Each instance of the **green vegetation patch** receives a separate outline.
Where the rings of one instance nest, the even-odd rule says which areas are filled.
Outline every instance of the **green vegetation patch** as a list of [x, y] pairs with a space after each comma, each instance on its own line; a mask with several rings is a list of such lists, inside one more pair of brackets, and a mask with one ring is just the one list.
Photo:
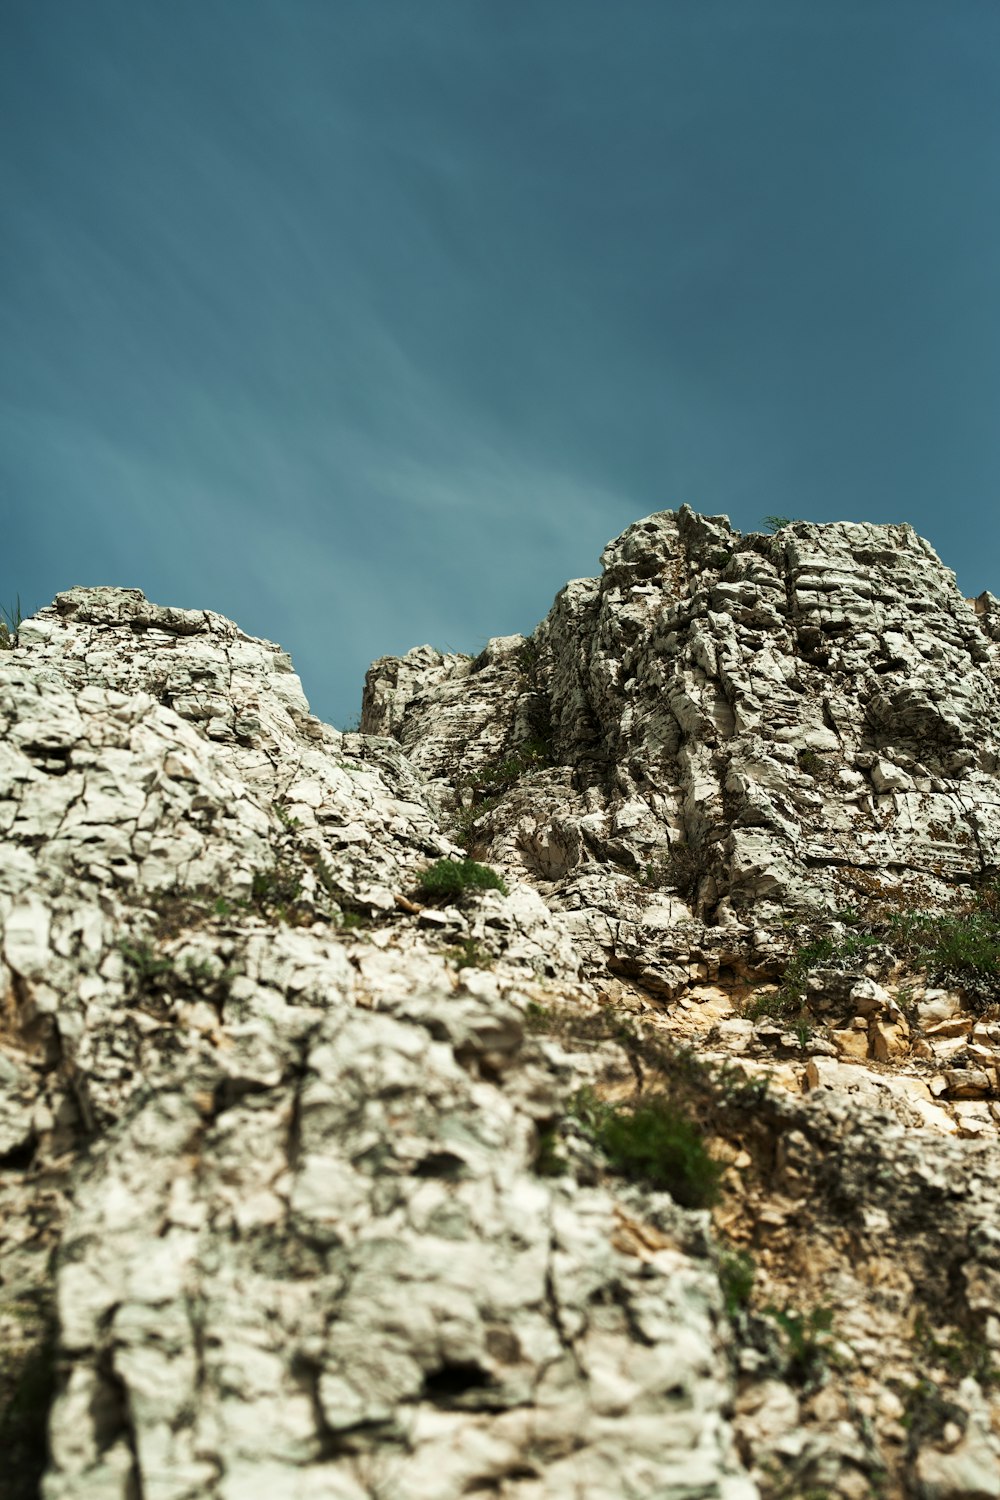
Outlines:
[[576, 1096], [572, 1110], [607, 1158], [612, 1171], [652, 1188], [667, 1191], [682, 1207], [703, 1208], [717, 1201], [723, 1166], [709, 1155], [701, 1130], [693, 1119], [666, 1093], [657, 1092], [642, 1095], [638, 1100], [624, 1104], [610, 1104], [600, 1101], [587, 1089]]
[[501, 803], [502, 797], [498, 795], [479, 801], [474, 801], [472, 805], [462, 808], [454, 819], [454, 831], [457, 842], [468, 851], [471, 851], [476, 839], [476, 826], [481, 818], [485, 816]]
[[182, 958], [171, 957], [144, 940], [131, 941], [123, 940], [118, 945], [130, 979], [133, 996], [161, 1002], [196, 994], [219, 1006], [225, 1000], [235, 972], [209, 959], [198, 959], [188, 953]]
[[293, 922], [299, 907], [303, 893], [301, 878], [290, 864], [280, 860], [274, 866], [253, 873], [250, 899], [253, 907], [262, 915], [280, 920]]
[[525, 1009], [526, 1030], [536, 1035], [548, 1035], [571, 1049], [612, 1042], [622, 1048], [641, 1090], [629, 1102], [603, 1102], [591, 1089], [579, 1089], [565, 1108], [582, 1132], [604, 1153], [611, 1170], [654, 1187], [664, 1188], [684, 1207], [705, 1207], [717, 1200], [725, 1167], [709, 1154], [705, 1139], [710, 1135], [760, 1138], [761, 1144], [770, 1137], [762, 1108], [768, 1092], [767, 1075], [748, 1076], [738, 1064], [707, 1062], [693, 1051], [643, 1029], [630, 1015], [608, 1007], [583, 1015], [574, 1007], [552, 1008], [532, 1001]]
[[678, 841], [670, 846], [663, 857], [641, 866], [636, 875], [639, 884], [651, 890], [672, 889], [680, 893], [684, 899], [691, 901], [695, 899], [702, 879], [708, 868], [708, 855], [706, 850], [685, 841]]
[[762, 530], [768, 534], [774, 534], [787, 527], [796, 524], [796, 518], [775, 514], [770, 514], [762, 517]]
[[474, 800], [482, 801], [500, 794], [509, 789], [531, 771], [548, 767], [551, 763], [551, 748], [547, 741], [541, 738], [535, 738], [523, 743], [501, 760], [486, 766], [462, 784], [473, 791]]
[[796, 951], [786, 968], [777, 991], [759, 993], [752, 998], [745, 1008], [745, 1015], [752, 1020], [770, 1017], [780, 1020], [804, 1019], [806, 1014], [807, 983], [811, 970], [832, 958], [835, 951], [834, 943], [828, 939], [821, 939]]
[[494, 889], [506, 896], [507, 889], [502, 879], [494, 870], [467, 857], [462, 860], [441, 859], [422, 872], [418, 880], [418, 889], [421, 896], [430, 903], [449, 901], [461, 902], [480, 891]]
[[786, 967], [777, 991], [757, 993], [745, 1006], [744, 1015], [753, 1020], [769, 1017], [792, 1024], [799, 1028], [802, 1044], [808, 1041], [808, 983], [811, 972], [819, 968], [846, 968], [860, 958], [869, 959], [871, 951], [885, 946], [884, 936], [876, 931], [859, 931], [850, 933], [839, 941], [828, 938], [821, 938], [796, 950]]
[[958, 914], [933, 915], [911, 912], [897, 914], [890, 918], [888, 925], [893, 946], [926, 972], [933, 983], [965, 989], [972, 1010], [981, 1010], [1000, 1002], [1000, 892], [995, 882], [976, 892], [970, 909]]
[[[799, 1029], [803, 1040], [808, 1041], [810, 977], [817, 969], [849, 972], [855, 967], [885, 978], [902, 959], [931, 983], [964, 991], [967, 1006], [979, 1014], [1000, 1007], [1000, 880], [985, 881], [950, 913], [931, 913], [908, 904], [890, 911], [881, 887], [865, 911], [846, 905], [835, 915], [852, 929], [840, 938], [821, 937], [798, 948], [787, 964], [776, 990], [756, 993], [743, 1010], [744, 1015], [753, 1020], [770, 1017]], [[899, 986], [898, 1001], [909, 1017], [913, 1015], [912, 986]]]
[[817, 1384], [827, 1366], [833, 1319], [833, 1309], [826, 1305], [818, 1305], [805, 1312], [788, 1307], [782, 1309], [769, 1305], [764, 1313], [774, 1321], [784, 1337], [787, 1361], [786, 1378], [795, 1384], [810, 1386]]
[[827, 755], [822, 755], [813, 749], [804, 747], [797, 752], [797, 763], [800, 770], [811, 777], [817, 782], [823, 784], [833, 784], [837, 778], [837, 764]]
[[552, 751], [548, 739], [537, 737], [523, 743], [502, 759], [485, 767], [457, 785], [458, 791], [471, 797], [469, 804], [461, 808], [454, 820], [459, 842], [470, 848], [475, 834], [475, 825], [479, 819], [498, 805], [506, 793], [531, 771], [546, 768], [552, 764]]

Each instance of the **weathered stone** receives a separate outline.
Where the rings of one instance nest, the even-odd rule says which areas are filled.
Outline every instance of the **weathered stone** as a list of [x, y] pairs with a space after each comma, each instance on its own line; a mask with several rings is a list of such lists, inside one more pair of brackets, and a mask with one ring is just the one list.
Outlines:
[[[921, 903], [937, 912], [1000, 864], [997, 608], [989, 595], [970, 608], [928, 546], [905, 527], [805, 524], [749, 538], [687, 509], [646, 518], [606, 548], [602, 578], [569, 583], [533, 637], [498, 637], [474, 660], [423, 647], [370, 669], [360, 734], [340, 734], [312, 718], [287, 656], [212, 612], [154, 607], [135, 589], [72, 589], [25, 624], [0, 663], [0, 1330], [29, 1297], [55, 1313], [60, 1381], [51, 1414], [45, 1498], [444, 1500], [489, 1492], [514, 1500], [723, 1497], [823, 1492], [861, 1500], [885, 1471], [888, 1495], [990, 1495], [995, 1447], [983, 1393], [943, 1371], [956, 1432], [907, 1459], [897, 1392], [921, 1372], [914, 1306], [957, 1318], [956, 1349], [1000, 1338], [996, 1078], [1000, 1033], [984, 1004], [896, 973], [866, 947], [838, 960], [853, 910]], [[697, 1086], [725, 1186], [713, 1218], [611, 1172], [585, 1123], [587, 1101]], [[444, 908], [425, 906], [418, 876], [462, 844], [501, 870], [507, 886]], [[718, 1239], [756, 1247], [757, 1284], [748, 1313], [719, 1274]], [[799, 1021], [785, 971], [819, 932], [833, 955], [804, 974]], [[15, 1373], [0, 1365], [0, 1430]], [[832, 1306], [834, 1332], [808, 1320]]]

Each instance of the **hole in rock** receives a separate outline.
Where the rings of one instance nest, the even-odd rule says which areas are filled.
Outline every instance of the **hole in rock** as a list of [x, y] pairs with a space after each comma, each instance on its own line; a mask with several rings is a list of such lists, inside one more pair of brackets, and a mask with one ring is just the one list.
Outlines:
[[37, 1145], [37, 1140], [33, 1130], [25, 1140], [4, 1154], [0, 1155], [0, 1168], [13, 1171], [24, 1171], [30, 1167], [35, 1156]]
[[441, 1178], [452, 1179], [460, 1176], [466, 1165], [461, 1158], [447, 1151], [430, 1153], [416, 1165], [413, 1175], [422, 1178]]
[[473, 1390], [480, 1389], [491, 1384], [490, 1374], [475, 1363], [458, 1363], [445, 1366], [425, 1377], [423, 1392], [425, 1397], [437, 1404], [446, 1404], [451, 1400]]

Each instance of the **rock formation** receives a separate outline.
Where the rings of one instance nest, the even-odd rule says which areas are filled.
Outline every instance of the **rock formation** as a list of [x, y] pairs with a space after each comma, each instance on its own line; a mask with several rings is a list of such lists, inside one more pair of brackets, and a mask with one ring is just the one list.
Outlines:
[[[459, 1500], [710, 1500], [1000, 1497], [1000, 744], [1000, 601], [964, 599], [931, 548], [906, 526], [794, 524], [766, 537], [684, 509], [640, 520], [606, 549], [601, 579], [570, 582], [533, 636], [495, 638], [476, 660], [423, 647], [370, 668], [359, 733], [341, 733], [313, 719], [287, 656], [214, 613], [157, 607], [130, 589], [71, 589], [24, 624], [0, 652], [0, 1490], [2, 1500]], [[430, 879], [442, 860], [449, 876], [486, 864], [501, 880], [436, 897]]]

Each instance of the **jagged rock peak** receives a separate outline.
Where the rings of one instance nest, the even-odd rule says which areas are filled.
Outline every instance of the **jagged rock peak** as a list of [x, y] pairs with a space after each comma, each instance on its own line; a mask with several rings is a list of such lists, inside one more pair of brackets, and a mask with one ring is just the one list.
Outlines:
[[[675, 865], [687, 872], [674, 886], [692, 914], [715, 925], [751, 920], [762, 904], [815, 912], [843, 906], [852, 880], [891, 872], [898, 885], [930, 884], [938, 899], [1000, 864], [996, 807], [999, 611], [991, 595], [968, 602], [929, 544], [906, 525], [792, 523], [774, 535], [735, 533], [726, 517], [701, 517], [686, 507], [637, 521], [604, 550], [602, 577], [568, 583], [533, 636], [492, 642], [476, 661], [422, 650], [374, 664], [367, 677], [363, 727], [395, 736], [421, 772], [459, 796], [530, 742], [543, 745], [548, 764], [475, 823], [480, 848], [534, 878], [561, 881], [559, 896], [577, 905], [571, 889], [611, 870]], [[529, 786], [531, 806], [515, 805]], [[618, 906], [613, 889], [599, 905]]]

